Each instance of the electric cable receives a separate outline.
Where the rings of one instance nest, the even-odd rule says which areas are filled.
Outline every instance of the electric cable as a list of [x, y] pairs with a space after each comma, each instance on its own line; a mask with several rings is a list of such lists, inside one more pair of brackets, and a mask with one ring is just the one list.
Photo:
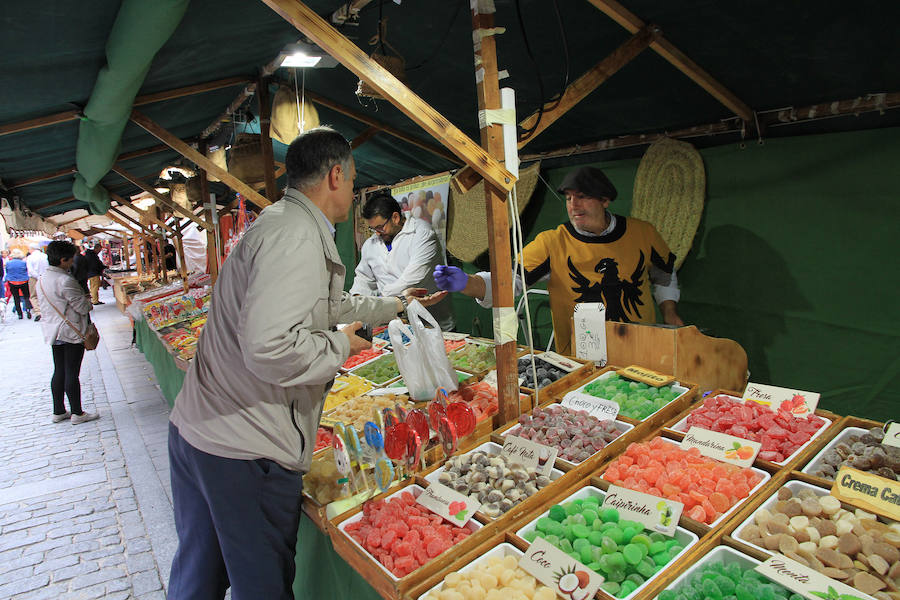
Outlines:
[[436, 57], [443, 47], [448, 37], [459, 14], [461, 7], [465, 4], [465, 0], [459, 0], [457, 3], [456, 9], [449, 22], [448, 26], [441, 39], [430, 55], [417, 65], [406, 69], [407, 72], [418, 69], [424, 66]]

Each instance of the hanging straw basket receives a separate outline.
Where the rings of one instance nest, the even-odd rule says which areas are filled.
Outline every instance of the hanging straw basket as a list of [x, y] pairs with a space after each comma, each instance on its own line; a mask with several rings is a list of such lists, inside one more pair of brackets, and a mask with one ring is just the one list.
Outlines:
[[[454, 191], [451, 186], [447, 228], [447, 251], [464, 262], [472, 262], [479, 256], [488, 250], [490, 233], [488, 228], [485, 195], [485, 185], [483, 180], [465, 193], [461, 194]], [[521, 171], [516, 184], [519, 212], [520, 216], [527, 206], [535, 189], [539, 178], [540, 162]]]
[[[406, 84], [405, 71], [405, 61], [402, 57], [376, 53], [371, 53], [370, 58], [383, 67], [403, 83]], [[363, 96], [378, 99], [384, 99], [384, 97], [374, 88], [364, 81], [360, 79], [356, 93], [359, 96]]]
[[313, 103], [304, 98], [298, 99], [296, 93], [287, 86], [280, 86], [274, 97], [271, 115], [271, 126], [270, 133], [271, 137], [287, 145], [291, 143], [301, 132], [299, 127], [300, 117], [298, 110], [298, 101], [302, 109], [304, 125], [303, 132], [319, 126], [320, 122], [318, 113]]
[[200, 179], [197, 177], [188, 178], [185, 183], [172, 183], [169, 188], [172, 200], [181, 207], [186, 209], [192, 211], [195, 206], [204, 202], [201, 193]]
[[260, 135], [256, 134], [241, 133], [237, 137], [231, 148], [228, 158], [228, 172], [248, 185], [258, 184], [265, 181], [265, 162], [261, 150]]
[[[217, 166], [226, 171], [228, 170], [226, 158], [226, 152], [224, 147], [220, 147], [213, 151], [207, 151], [207, 157]], [[212, 182], [218, 182], [221, 181], [210, 172], [208, 172], [208, 180]]]
[[647, 221], [654, 225], [676, 256], [676, 270], [683, 263], [690, 249], [702, 215], [706, 188], [706, 175], [701, 155], [691, 144], [664, 137], [653, 143], [647, 150], [638, 167], [635, 180], [631, 216]]

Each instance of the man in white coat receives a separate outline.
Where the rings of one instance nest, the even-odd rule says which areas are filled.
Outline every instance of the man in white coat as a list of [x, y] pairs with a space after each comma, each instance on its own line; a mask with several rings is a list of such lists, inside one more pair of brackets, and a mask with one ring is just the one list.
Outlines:
[[[362, 246], [360, 260], [355, 270], [355, 278], [350, 293], [354, 295], [383, 296], [396, 296], [408, 288], [425, 288], [429, 294], [438, 291], [433, 274], [435, 266], [443, 264], [442, 248], [429, 223], [414, 217], [404, 218], [400, 205], [387, 191], [374, 194], [367, 199], [362, 211], [362, 216], [372, 233]], [[443, 331], [451, 331], [456, 326], [450, 297], [448, 297], [428, 308]]]

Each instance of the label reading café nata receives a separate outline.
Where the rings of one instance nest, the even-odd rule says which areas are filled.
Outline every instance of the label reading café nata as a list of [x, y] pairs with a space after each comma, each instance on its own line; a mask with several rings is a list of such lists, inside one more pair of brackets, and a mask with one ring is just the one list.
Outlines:
[[511, 463], [519, 463], [526, 471], [540, 475], [550, 476], [559, 448], [546, 446], [527, 439], [512, 435], [506, 435], [501, 455], [507, 457]]
[[748, 467], [752, 465], [761, 448], [760, 443], [725, 434], [704, 429], [693, 425], [685, 435], [680, 447], [683, 451], [695, 446], [704, 456], [743, 467]]
[[845, 584], [827, 577], [813, 569], [779, 554], [776, 554], [755, 568], [756, 571], [772, 581], [785, 587], [809, 600], [834, 599], [873, 600], [871, 597]]
[[842, 501], [889, 518], [893, 520], [900, 520], [900, 482], [891, 480], [869, 473], [844, 466], [837, 472], [830, 494]]

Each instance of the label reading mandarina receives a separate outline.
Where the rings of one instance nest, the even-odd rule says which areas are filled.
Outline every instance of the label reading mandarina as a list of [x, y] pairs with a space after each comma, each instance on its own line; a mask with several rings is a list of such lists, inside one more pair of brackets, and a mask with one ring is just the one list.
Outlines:
[[552, 545], [543, 538], [538, 537], [531, 545], [519, 562], [519, 567], [533, 576], [544, 585], [554, 590], [558, 595], [567, 600], [588, 600], [594, 597], [601, 584], [605, 581], [604, 577], [590, 569], [577, 560]]
[[752, 465], [761, 448], [760, 443], [721, 433], [692, 426], [686, 434], [680, 445], [681, 449], [686, 450], [695, 446], [703, 455], [723, 462], [727, 462], [742, 467], [748, 467]]
[[777, 553], [755, 568], [755, 571], [769, 579], [810, 600], [832, 599], [837, 600], [873, 600], [871, 597], [847, 585], [826, 576], [807, 566], [803, 565]]
[[895, 520], [900, 520], [900, 482], [892, 480], [845, 466], [840, 468], [834, 481], [830, 494], [844, 502]]
[[642, 524], [651, 531], [657, 531], [667, 536], [673, 536], [684, 507], [682, 503], [639, 492], [614, 485], [610, 485], [602, 504], [603, 508], [614, 508], [619, 511], [620, 519], [636, 521]]
[[634, 365], [616, 371], [618, 374], [627, 378], [647, 384], [654, 387], [660, 387], [673, 382], [676, 377], [669, 375], [664, 375], [652, 370]]
[[453, 524], [460, 527], [464, 526], [481, 506], [478, 502], [440, 483], [433, 482], [416, 498], [416, 502]]
[[742, 399], [752, 401], [768, 407], [775, 412], [783, 407], [797, 417], [803, 417], [815, 411], [820, 398], [819, 393], [753, 383], [748, 383]]

